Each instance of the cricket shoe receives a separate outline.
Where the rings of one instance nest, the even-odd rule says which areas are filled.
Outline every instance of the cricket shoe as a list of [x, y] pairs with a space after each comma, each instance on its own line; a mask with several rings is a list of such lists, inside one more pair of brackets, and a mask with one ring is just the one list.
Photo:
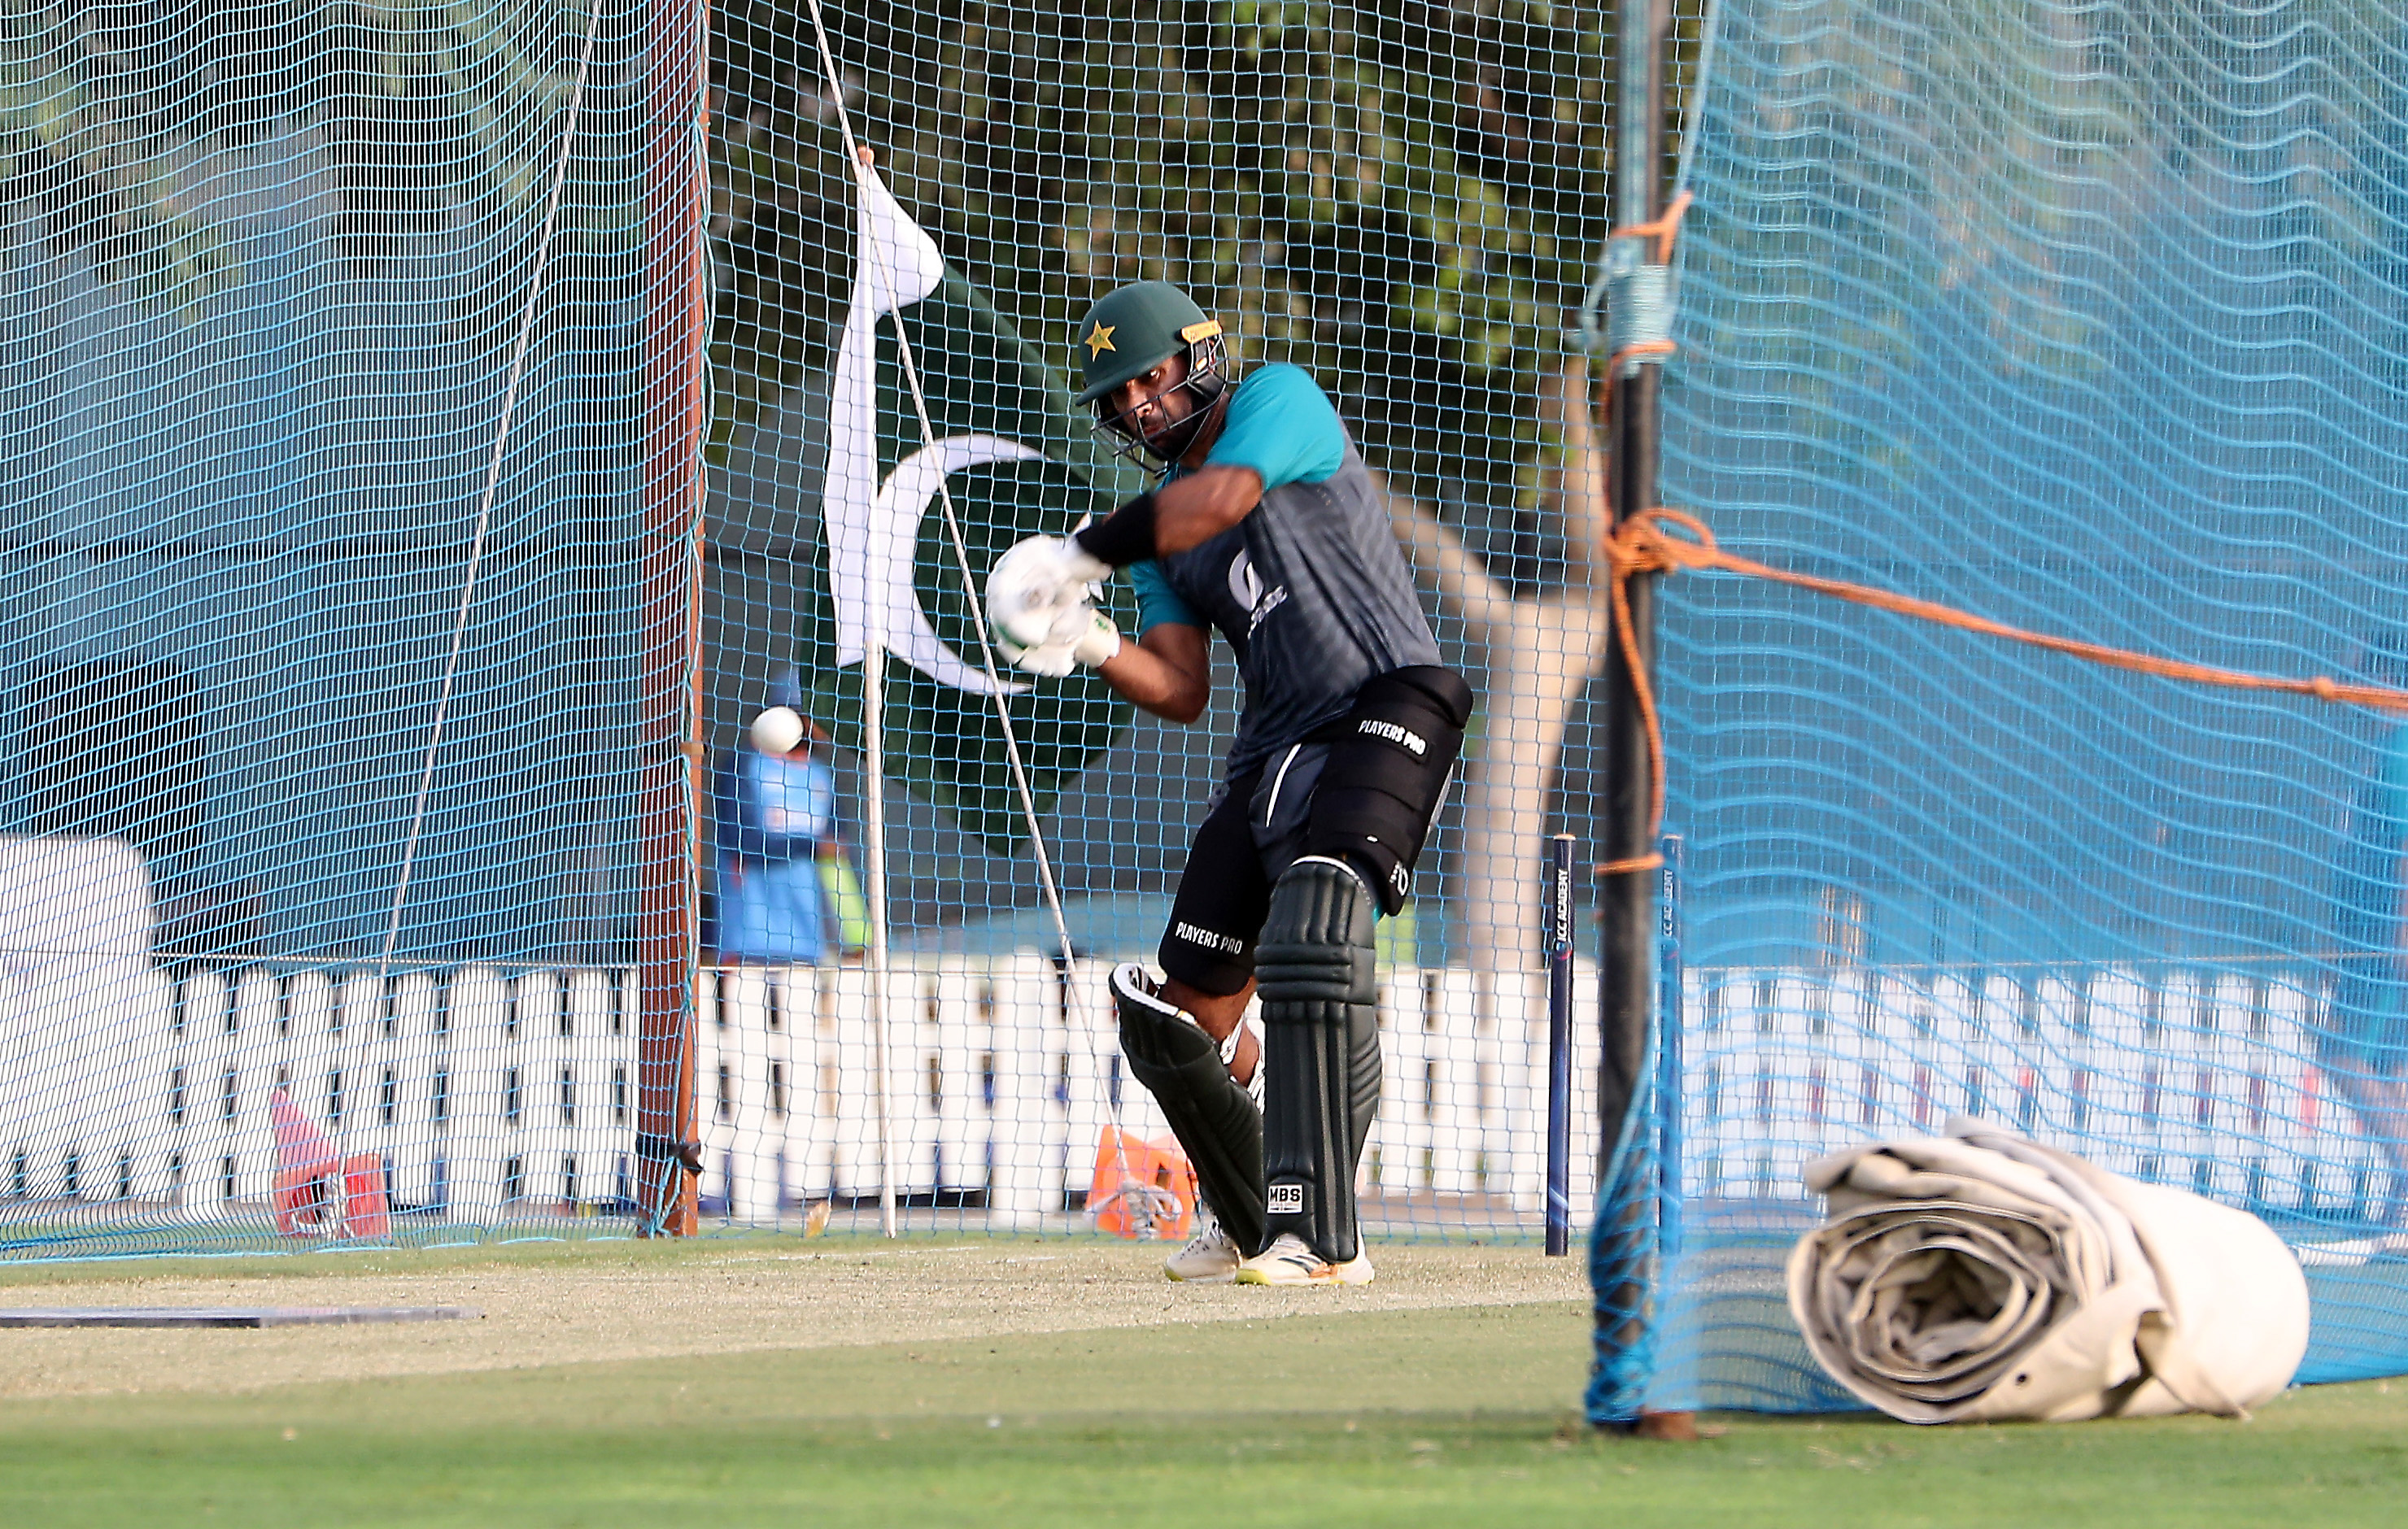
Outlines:
[[1282, 1234], [1264, 1252], [1240, 1263], [1234, 1276], [1236, 1283], [1272, 1286], [1368, 1285], [1375, 1274], [1366, 1248], [1359, 1243], [1356, 1257], [1342, 1264], [1330, 1264], [1297, 1235]]
[[1232, 1282], [1242, 1262], [1237, 1244], [1230, 1238], [1209, 1206], [1198, 1202], [1195, 1230], [1186, 1244], [1167, 1260], [1164, 1266], [1167, 1277], [1176, 1282], [1218, 1284]]

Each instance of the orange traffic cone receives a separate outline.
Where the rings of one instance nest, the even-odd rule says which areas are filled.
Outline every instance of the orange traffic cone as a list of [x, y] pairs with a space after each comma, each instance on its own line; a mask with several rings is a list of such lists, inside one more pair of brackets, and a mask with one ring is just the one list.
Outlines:
[[385, 1185], [385, 1168], [382, 1157], [376, 1153], [352, 1154], [345, 1160], [341, 1234], [347, 1238], [381, 1238], [391, 1235], [390, 1206]]
[[330, 1235], [336, 1228], [331, 1215], [333, 1193], [329, 1180], [338, 1176], [337, 1153], [327, 1136], [294, 1106], [283, 1089], [273, 1091], [268, 1101], [280, 1162], [271, 1185], [277, 1233], [286, 1236], [318, 1236]]
[[1102, 1132], [1087, 1207], [1097, 1226], [1123, 1237], [1182, 1240], [1189, 1235], [1197, 1194], [1193, 1168], [1172, 1136], [1148, 1140], [1108, 1125]]
[[373, 1238], [390, 1236], [391, 1221], [382, 1156], [365, 1152], [341, 1158], [332, 1141], [279, 1089], [270, 1093], [269, 1107], [280, 1157], [272, 1186], [276, 1227], [280, 1236]]

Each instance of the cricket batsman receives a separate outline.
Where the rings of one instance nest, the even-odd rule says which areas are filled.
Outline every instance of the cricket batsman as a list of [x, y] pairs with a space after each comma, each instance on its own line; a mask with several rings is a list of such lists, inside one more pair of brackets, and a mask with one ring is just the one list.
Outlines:
[[[1329, 400], [1305, 371], [1280, 364], [1229, 377], [1219, 325], [1176, 286], [1151, 280], [1120, 288], [1095, 305], [1077, 331], [1085, 404], [1119, 451], [1142, 453], [1160, 472], [1154, 488], [1066, 538], [1027, 538], [996, 561], [986, 586], [989, 615], [1015, 664], [1056, 676], [1085, 664], [1139, 707], [1185, 724], [1209, 702], [1211, 632], [1231, 646], [1245, 698], [1226, 770], [1195, 837], [1159, 950], [1160, 986], [1136, 963], [1112, 975], [1122, 1045], [1133, 1073], [1154, 1095], [1195, 1167], [1204, 1203], [1195, 1237], [1166, 1264], [1173, 1280], [1282, 1285], [1364, 1284], [1374, 1273], [1358, 1232], [1354, 1179], [1381, 1090], [1373, 932], [1375, 915], [1398, 913], [1458, 753], [1473, 699], [1464, 679], [1443, 665], [1381, 493]], [[1125, 569], [1140, 597], [1140, 636], [1129, 643], [1094, 606], [1097, 584]], [[1257, 990], [1262, 1000], [1260, 1045], [1241, 1022]]]

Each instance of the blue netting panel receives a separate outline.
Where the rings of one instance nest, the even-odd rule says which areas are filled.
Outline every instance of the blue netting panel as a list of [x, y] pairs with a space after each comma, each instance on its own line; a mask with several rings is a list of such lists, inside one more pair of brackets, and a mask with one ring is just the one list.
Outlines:
[[304, 1246], [341, 1234], [423, 1236], [627, 1212], [636, 1186], [638, 923], [685, 873], [682, 850], [642, 825], [646, 809], [671, 814], [683, 652], [648, 574], [675, 584], [676, 541], [645, 538], [695, 476], [659, 448], [682, 332], [700, 353], [698, 232], [701, 49], [692, 20], [630, 1], [383, 8], [305, 0], [14, 8], [0, 27], [0, 1256]]
[[[1121, 1064], [1101, 986], [1113, 962], [1152, 957], [1240, 712], [1237, 667], [1215, 637], [1211, 703], [1193, 726], [1140, 714], [1089, 673], [1039, 680], [1010, 701], [1077, 955], [1061, 959], [934, 484], [946, 482], [977, 576], [1012, 540], [1117, 505], [1143, 478], [1100, 447], [1069, 393], [1086, 306], [1127, 279], [1171, 279], [1223, 320], [1235, 373], [1292, 362], [1319, 382], [1385, 490], [1441, 650], [1484, 698], [1412, 906], [1379, 936], [1387, 1092], [1359, 1176], [1379, 1235], [1539, 1237], [1549, 1059], [1536, 888], [1551, 832], [1596, 842], [1590, 684], [1604, 657], [1595, 380], [1564, 339], [1607, 227], [1605, 19], [1570, 7], [1446, 8], [1115, 0], [826, 8], [832, 85], [805, 4], [638, 2], [376, 7], [332, 0], [201, 0], [180, 6], [43, 7], [0, 26], [0, 547], [15, 598], [1, 617], [0, 1257], [633, 1228], [632, 1207], [676, 1150], [661, 1065], [691, 997], [691, 1122], [706, 1227], [874, 1226], [890, 1191], [907, 1229], [1087, 1231], [1127, 1175], [1165, 1129]], [[932, 264], [901, 312], [937, 435], [981, 444], [930, 459], [861, 245], [864, 211]], [[1573, 1026], [1570, 1204], [1595, 1203], [1596, 1033]], [[883, 770], [867, 764], [859, 623], [873, 604], [891, 614]], [[870, 871], [882, 847], [894, 957], [882, 1041], [868, 961]], [[781, 701], [824, 730], [809, 759], [763, 755], [749, 724]], [[477, 531], [520, 336], [529, 342], [480, 556]], [[699, 949], [661, 945], [691, 874]], [[418, 789], [447, 672], [453, 678], [422, 822]], [[571, 146], [554, 237], [542, 233], [563, 138]], [[866, 182], [843, 153], [841, 115], [877, 163]], [[1136, 595], [1120, 580], [1103, 607], [1135, 636]], [[590, 21], [595, 47], [574, 134], [570, 101]], [[869, 836], [870, 779], [885, 780], [886, 840]], [[689, 696], [697, 791], [679, 786]]]
[[[1136, 710], [1092, 673], [1042, 680], [1012, 701], [1078, 965], [1066, 970], [988, 699], [976, 687], [982, 659], [934, 487], [908, 465], [925, 451], [893, 327], [859, 307], [863, 196], [933, 251], [925, 293], [900, 305], [937, 437], [1011, 443], [1042, 460], [985, 444], [947, 482], [979, 573], [1011, 541], [1108, 510], [1146, 480], [1099, 444], [1076, 389], [1086, 307], [1128, 280], [1175, 281], [1222, 322], [1234, 372], [1292, 363], [1320, 383], [1388, 493], [1444, 654], [1484, 693], [1468, 764], [1404, 914], [1381, 925], [1384, 1093], [1359, 1173], [1365, 1215], [1382, 1235], [1537, 1237], [1542, 1212], [1548, 1054], [1537, 892], [1548, 834], [1566, 827], [1594, 842], [1588, 679], [1602, 664], [1601, 584], [1570, 560], [1600, 510], [1587, 396], [1591, 382], [1563, 339], [1606, 227], [1606, 19], [1557, 6], [1490, 13], [1110, 0], [824, 11], [840, 85], [828, 82], [806, 7], [783, 0], [719, 8], [719, 281], [706, 729], [728, 825], [707, 867], [726, 1024], [705, 1023], [706, 1078], [727, 1074], [724, 1124], [707, 1121], [706, 1211], [740, 1225], [831, 1207], [836, 1225], [874, 1223], [880, 1154], [864, 1116], [863, 922], [823, 911], [781, 960], [757, 922], [778, 879], [839, 914], [868, 877], [857, 596], [841, 580], [873, 512], [838, 491], [848, 395], [875, 392], [856, 472], [919, 496], [896, 513], [918, 526], [894, 634], [924, 615], [926, 640], [889, 667], [888, 903], [903, 1007], [893, 1039], [911, 1079], [891, 1160], [911, 1227], [1090, 1226], [1109, 1128], [1159, 1140], [1168, 1126], [1122, 1065], [1103, 981], [1115, 962], [1155, 960], [1194, 835], [1219, 781], [1241, 697], [1230, 645], [1212, 637], [1211, 702], [1192, 725]], [[781, 698], [827, 730], [812, 760], [836, 805], [810, 868], [773, 869], [734, 846], [751, 718]], [[1585, 1223], [1596, 1191], [1594, 977], [1583, 940], [1571, 1198]], [[810, 1040], [765, 1040], [756, 992], [782, 982], [819, 995], [825, 1026]], [[825, 1127], [781, 1123], [747, 1106], [801, 1071], [842, 1116]], [[1103, 608], [1133, 637], [1141, 613], [1128, 580], [1111, 581]], [[838, 98], [878, 178], [866, 191], [843, 156]]]
[[[2401, 512], [2408, 126], [2398, 11], [2385, 7], [1727, 2], [1686, 229], [1681, 359], [1670, 372], [1666, 502], [1701, 512], [1726, 545], [1779, 564], [1910, 593], [2038, 630], [2243, 669], [2408, 679], [2408, 518]], [[1809, 1409], [1844, 1400], [1814, 1372], [1781, 1300], [1781, 1260], [1812, 1216], [1799, 1165], [1838, 1146], [1980, 1113], [2143, 1178], [2191, 1187], [2267, 1216], [2302, 1254], [2316, 1301], [2305, 1380], [2394, 1373], [2408, 1365], [2407, 1276], [2393, 1238], [2408, 1187], [2401, 951], [2408, 734], [2369, 713], [2126, 676], [1736, 578], [1689, 577], [1670, 588], [1665, 623], [1674, 823], [1690, 848], [1682, 1099], [1684, 1254], [1670, 1279], [1656, 1405]]]

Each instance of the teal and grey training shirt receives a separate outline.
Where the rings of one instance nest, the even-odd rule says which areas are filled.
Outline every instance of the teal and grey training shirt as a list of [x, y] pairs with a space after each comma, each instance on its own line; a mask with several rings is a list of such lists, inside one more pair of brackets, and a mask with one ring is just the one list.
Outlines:
[[1253, 467], [1264, 480], [1262, 502], [1235, 527], [1197, 548], [1130, 566], [1140, 609], [1140, 630], [1170, 622], [1219, 630], [1235, 652], [1245, 692], [1245, 706], [1227, 759], [1227, 776], [1242, 776], [1288, 745], [1345, 716], [1359, 687], [1377, 673], [1441, 661], [1383, 499], [1331, 403], [1307, 372], [1276, 364], [1251, 371], [1232, 393], [1224, 427], [1206, 462]]

